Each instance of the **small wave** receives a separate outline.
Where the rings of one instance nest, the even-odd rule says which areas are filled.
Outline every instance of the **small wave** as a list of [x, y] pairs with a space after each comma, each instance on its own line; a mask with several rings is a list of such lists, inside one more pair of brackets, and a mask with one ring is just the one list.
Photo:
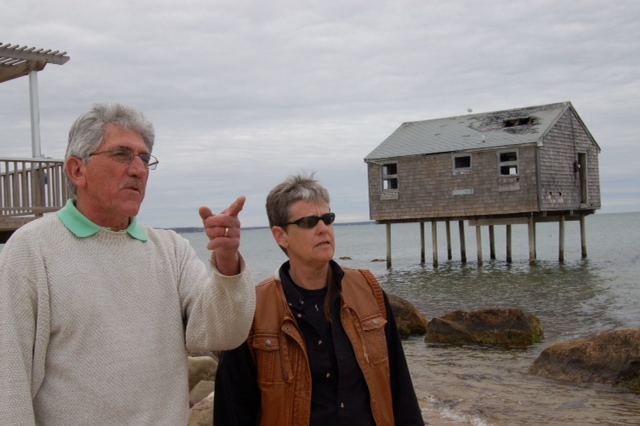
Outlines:
[[[433, 396], [426, 397], [433, 407], [434, 408], [422, 408], [422, 415], [427, 425], [460, 424], [466, 424], [474, 426], [491, 426], [491, 423], [488, 422], [480, 417], [459, 412], [454, 408], [458, 402], [447, 403], [439, 400]], [[443, 423], [443, 419], [448, 422]]]

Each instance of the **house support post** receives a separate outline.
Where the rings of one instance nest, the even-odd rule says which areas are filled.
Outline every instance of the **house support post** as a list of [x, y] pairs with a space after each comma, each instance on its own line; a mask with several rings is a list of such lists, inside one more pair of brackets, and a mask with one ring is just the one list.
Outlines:
[[586, 216], [581, 214], [580, 221], [581, 242], [581, 246], [582, 258], [586, 258], [587, 256], [586, 232]]
[[481, 266], [483, 262], [482, 247], [481, 226], [477, 225], [476, 226], [476, 234], [477, 252], [477, 256], [478, 266]]
[[565, 258], [565, 218], [563, 214], [559, 219], [559, 261], [560, 263], [564, 262]]
[[536, 257], [535, 238], [535, 226], [534, 219], [530, 217], [528, 224], [528, 231], [529, 253], [529, 258], [530, 264], [535, 264]]
[[490, 257], [491, 261], [496, 259], [495, 240], [495, 235], [494, 226], [490, 224], [489, 228], [490, 248]]
[[433, 264], [434, 268], [438, 268], [438, 257], [437, 236], [437, 221], [433, 220], [432, 222], [431, 220], [432, 236], [432, 240], [433, 260]]
[[392, 264], [391, 257], [391, 223], [386, 223], [386, 236], [387, 248], [386, 261], [386, 265], [387, 269], [390, 269]]
[[452, 260], [452, 251], [451, 236], [450, 221], [448, 220], [446, 221], [445, 222], [446, 231], [447, 247], [447, 258], [449, 261]]
[[467, 262], [466, 251], [465, 238], [464, 223], [463, 219], [458, 222], [459, 228], [460, 248], [461, 256], [461, 260], [462, 264]]
[[420, 221], [419, 223], [420, 231], [421, 251], [420, 259], [420, 263], [424, 265], [426, 257], [425, 254], [425, 239], [424, 222]]
[[511, 225], [506, 225], [506, 259], [507, 263], [511, 263], [512, 261], [512, 229]]
[[534, 251], [534, 259], [538, 260], [537, 259], [537, 228], [535, 220], [533, 223], [533, 235], [534, 247], [533, 245]]

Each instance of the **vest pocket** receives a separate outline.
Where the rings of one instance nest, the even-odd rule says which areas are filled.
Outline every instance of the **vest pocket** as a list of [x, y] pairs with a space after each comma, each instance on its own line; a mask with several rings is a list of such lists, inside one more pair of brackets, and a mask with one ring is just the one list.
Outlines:
[[388, 357], [387, 341], [386, 340], [385, 327], [387, 320], [380, 314], [365, 318], [361, 322], [366, 348], [366, 356], [370, 364], [376, 365], [387, 361]]
[[252, 350], [254, 354], [258, 375], [258, 383], [261, 388], [277, 386], [285, 384], [286, 380], [283, 368], [281, 352], [280, 337], [276, 334], [271, 335], [255, 335], [252, 344]]

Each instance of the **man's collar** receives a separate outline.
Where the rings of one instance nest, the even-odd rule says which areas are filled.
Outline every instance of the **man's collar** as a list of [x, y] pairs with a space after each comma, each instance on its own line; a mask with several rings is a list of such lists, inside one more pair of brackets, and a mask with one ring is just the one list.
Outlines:
[[[80, 238], [87, 238], [103, 230], [109, 229], [97, 225], [84, 216], [75, 206], [75, 200], [69, 199], [65, 207], [58, 211], [57, 215], [66, 227], [75, 235]], [[125, 231], [132, 237], [138, 240], [145, 242], [149, 239], [143, 227], [137, 223], [137, 218], [133, 217], [129, 226]]]

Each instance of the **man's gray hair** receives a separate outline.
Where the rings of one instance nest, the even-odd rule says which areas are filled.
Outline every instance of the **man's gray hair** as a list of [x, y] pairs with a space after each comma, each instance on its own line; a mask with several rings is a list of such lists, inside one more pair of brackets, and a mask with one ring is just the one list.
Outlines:
[[[152, 152], [155, 136], [153, 124], [142, 112], [132, 107], [117, 103], [99, 103], [94, 105], [92, 109], [78, 117], [70, 129], [67, 149], [65, 156], [65, 164], [71, 157], [80, 158], [87, 164], [90, 160], [89, 155], [96, 151], [103, 141], [105, 133], [113, 124], [125, 129], [130, 130], [140, 134], [149, 152]], [[68, 186], [71, 194], [77, 196], [77, 189], [67, 174]]]

